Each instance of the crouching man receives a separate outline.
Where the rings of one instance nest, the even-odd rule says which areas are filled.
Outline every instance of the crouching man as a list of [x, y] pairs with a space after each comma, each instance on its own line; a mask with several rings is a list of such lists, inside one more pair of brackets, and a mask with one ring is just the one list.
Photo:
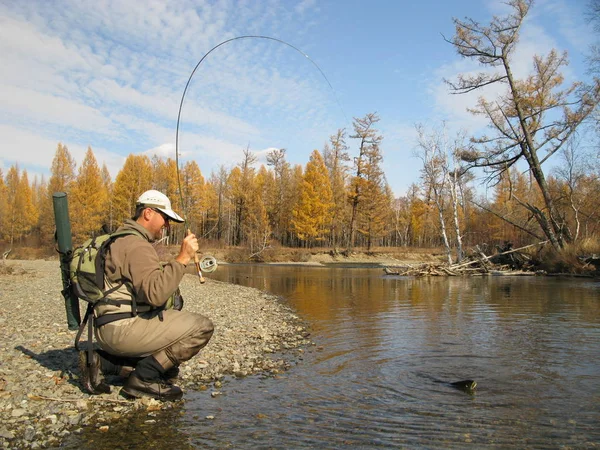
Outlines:
[[186, 265], [192, 261], [198, 249], [198, 242], [194, 234], [186, 235], [176, 259], [162, 265], [152, 243], [161, 238], [163, 228], [169, 229], [170, 222], [183, 223], [183, 219], [171, 209], [171, 203], [167, 196], [156, 190], [151, 190], [142, 194], [138, 200], [134, 217], [126, 221], [119, 230], [131, 230], [131, 234], [119, 237], [111, 244], [106, 256], [105, 267], [105, 288], [118, 288], [108, 296], [114, 302], [98, 304], [94, 308], [96, 338], [102, 349], [93, 353], [93, 361], [88, 361], [87, 351], [80, 352], [79, 358], [84, 388], [92, 394], [109, 393], [111, 388], [104, 382], [103, 374], [114, 374], [128, 377], [121, 392], [126, 397], [151, 397], [161, 400], [179, 400], [182, 396], [182, 389], [175, 385], [181, 363], [190, 359], [207, 344], [213, 333], [213, 324], [209, 319], [201, 315], [172, 308], [164, 308], [167, 302], [171, 303], [179, 294], [178, 286], [183, 276]]

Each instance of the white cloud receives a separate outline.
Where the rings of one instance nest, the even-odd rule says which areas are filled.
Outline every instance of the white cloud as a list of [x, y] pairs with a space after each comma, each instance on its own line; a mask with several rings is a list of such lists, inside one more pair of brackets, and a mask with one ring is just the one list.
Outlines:
[[0, 109], [13, 117], [22, 117], [23, 122], [43, 122], [66, 126], [72, 126], [85, 131], [101, 131], [107, 134], [111, 134], [111, 122], [100, 112], [94, 108], [71, 100], [53, 95], [41, 93], [31, 90], [0, 85], [0, 96], [3, 100]]

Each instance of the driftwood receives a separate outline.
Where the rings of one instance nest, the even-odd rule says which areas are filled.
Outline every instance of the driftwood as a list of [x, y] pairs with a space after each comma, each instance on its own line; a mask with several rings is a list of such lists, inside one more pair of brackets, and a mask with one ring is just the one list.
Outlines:
[[[513, 275], [524, 276], [539, 275], [541, 271], [529, 270], [527, 266], [530, 260], [527, 255], [520, 253], [523, 250], [534, 246], [547, 244], [548, 240], [542, 242], [504, 251], [493, 255], [485, 255], [477, 245], [475, 251], [469, 260], [457, 264], [427, 263], [414, 266], [406, 265], [396, 268], [399, 270], [393, 270], [386, 267], [384, 269], [385, 273], [403, 276], [440, 276], [483, 275], [502, 276]], [[502, 256], [516, 254], [518, 258], [511, 258], [507, 264], [501, 262], [505, 261]]]

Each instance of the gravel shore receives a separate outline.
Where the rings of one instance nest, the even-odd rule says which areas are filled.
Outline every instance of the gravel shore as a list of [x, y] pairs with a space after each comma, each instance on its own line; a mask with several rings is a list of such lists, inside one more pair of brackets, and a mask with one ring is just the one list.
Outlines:
[[[85, 426], [109, 429], [111, 423], [134, 410], [144, 409], [157, 412], [176, 407], [178, 403], [162, 403], [152, 399], [126, 400], [118, 394], [123, 381], [115, 377], [108, 380], [114, 385], [110, 394], [89, 397], [80, 386], [76, 352], [72, 344], [76, 333], [67, 329], [64, 302], [60, 293], [62, 286], [58, 261], [9, 261], [0, 264], [0, 291], [0, 448], [43, 448], [56, 447], [72, 433], [81, 433]], [[263, 372], [280, 373], [287, 368], [287, 360], [282, 351], [301, 353], [304, 346], [310, 344], [305, 326], [295, 314], [275, 297], [258, 290], [207, 279], [206, 284], [200, 284], [196, 276], [186, 274], [181, 285], [186, 309], [209, 317], [215, 323], [215, 332], [210, 342], [196, 357], [182, 365], [178, 384], [185, 390], [222, 389], [221, 380], [226, 376], [240, 377]]]

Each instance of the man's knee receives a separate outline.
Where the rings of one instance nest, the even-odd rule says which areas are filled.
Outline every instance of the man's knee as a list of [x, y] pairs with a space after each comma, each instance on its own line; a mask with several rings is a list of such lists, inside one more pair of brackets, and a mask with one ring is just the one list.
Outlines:
[[202, 334], [200, 335], [207, 336], [209, 340], [214, 331], [214, 325], [212, 321], [206, 317], [201, 315], [197, 315], [196, 325], [196, 329], [197, 333]]

